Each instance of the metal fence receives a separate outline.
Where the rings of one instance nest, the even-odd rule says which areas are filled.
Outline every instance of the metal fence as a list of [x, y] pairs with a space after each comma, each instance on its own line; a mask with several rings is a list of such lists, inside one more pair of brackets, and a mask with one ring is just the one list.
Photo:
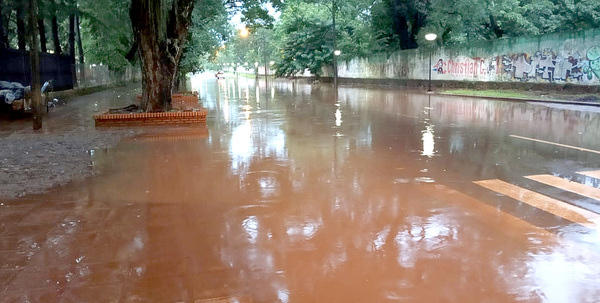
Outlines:
[[109, 85], [140, 80], [142, 77], [140, 68], [129, 66], [122, 71], [111, 71], [106, 65], [98, 64], [75, 64], [75, 71], [78, 87], [91, 87], [103, 85]]
[[[129, 66], [121, 71], [113, 71], [109, 70], [108, 66], [100, 64], [78, 64], [72, 65], [68, 55], [58, 55], [46, 53], [40, 53], [40, 75], [42, 83], [52, 80], [54, 90], [58, 91], [72, 89], [75, 87], [91, 87], [105, 85], [109, 85], [140, 80], [142, 77], [140, 68]], [[29, 52], [10, 49], [0, 49], [0, 81], [18, 82], [25, 86], [31, 85], [30, 59]]]
[[[73, 71], [69, 56], [62, 56], [46, 53], [41, 53], [40, 58], [40, 72], [41, 82], [52, 80], [54, 89], [59, 90], [72, 89], [74, 85]], [[20, 83], [25, 86], [31, 85], [30, 61], [29, 52], [10, 49], [0, 49], [0, 80]]]

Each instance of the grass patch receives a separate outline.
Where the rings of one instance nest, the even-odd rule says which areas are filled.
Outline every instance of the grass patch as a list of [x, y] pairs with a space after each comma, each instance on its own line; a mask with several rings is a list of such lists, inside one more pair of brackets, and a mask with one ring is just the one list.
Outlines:
[[579, 101], [580, 102], [600, 102], [600, 95], [596, 94], [586, 94], [576, 93], [572, 94], [566, 93], [542, 91], [533, 91], [511, 90], [482, 90], [460, 89], [456, 89], [452, 90], [447, 90], [442, 92], [442, 94], [457, 95], [464, 95], [480, 97], [514, 98], [526, 99], [545, 100]]
[[447, 90], [442, 93], [448, 94], [476, 96], [489, 97], [522, 98], [530, 98], [537, 95], [535, 94], [528, 94], [524, 92], [520, 91], [506, 90], [479, 90], [459, 89], [454, 90]]

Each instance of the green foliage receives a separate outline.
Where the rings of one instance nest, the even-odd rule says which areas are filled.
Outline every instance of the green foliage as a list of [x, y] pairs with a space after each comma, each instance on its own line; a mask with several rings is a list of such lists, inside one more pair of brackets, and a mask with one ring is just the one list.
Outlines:
[[[81, 37], [87, 63], [102, 63], [108, 65], [111, 70], [122, 70], [131, 63], [125, 57], [129, 51], [133, 43], [133, 36], [130, 19], [128, 14], [129, 10], [129, 0], [79, 0], [79, 9], [81, 13]], [[66, 38], [61, 40], [66, 42]]]
[[595, 28], [600, 27], [600, 1], [596, 0], [552, 0], [555, 6], [551, 20], [555, 26], [551, 31], [557, 31]]
[[[357, 0], [339, 1], [305, 1], [297, 0], [287, 2], [280, 19], [275, 25], [275, 30], [278, 38], [279, 55], [276, 61], [277, 74], [282, 75], [292, 75], [307, 69], [316, 74], [320, 73], [322, 66], [333, 65], [334, 39], [334, 33], [332, 19], [334, 10], [336, 15], [336, 28], [335, 33], [336, 47], [342, 54], [339, 59], [344, 59], [367, 56], [377, 46], [371, 25], [371, 9], [374, 1]], [[333, 6], [335, 2], [335, 10]]]
[[542, 34], [560, 31], [590, 28], [600, 26], [600, 1], [594, 0], [583, 0], [579, 1], [567, 0], [464, 0], [455, 1], [432, 0], [427, 19], [427, 25], [422, 28], [421, 32], [435, 32], [441, 37], [440, 42], [446, 44], [463, 43], [467, 41]]
[[320, 5], [301, 1], [293, 1], [287, 5], [281, 16], [281, 21], [277, 24], [276, 31], [279, 38], [280, 36], [280, 55], [275, 66], [277, 70], [277, 74], [281, 76], [286, 76], [298, 73], [308, 69], [314, 74], [319, 74], [321, 67], [332, 63], [333, 49], [333, 33], [330, 9], [324, 5]]
[[228, 40], [233, 32], [228, 24], [227, 15], [225, 8], [220, 0], [204, 0], [202, 8], [197, 8], [193, 11], [192, 22], [188, 39], [184, 47], [184, 52], [180, 64], [180, 74], [203, 71], [207, 63], [215, 57], [217, 51], [223, 42]]

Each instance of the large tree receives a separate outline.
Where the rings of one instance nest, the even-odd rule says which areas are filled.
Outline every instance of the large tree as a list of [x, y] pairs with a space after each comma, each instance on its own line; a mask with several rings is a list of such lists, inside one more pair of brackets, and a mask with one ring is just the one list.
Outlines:
[[[192, 12], [196, 3], [204, 10], [214, 5], [223, 6], [237, 10], [248, 15], [254, 14], [258, 17], [249, 17], [257, 19], [264, 17], [260, 10], [266, 11], [264, 4], [268, 2], [275, 6], [282, 5], [282, 1], [274, 0], [246, 0], [242, 1], [228, 0], [216, 3], [210, 0], [131, 0], [130, 14], [135, 40], [138, 47], [141, 60], [143, 83], [142, 101], [141, 105], [144, 110], [149, 112], [169, 110], [171, 103], [171, 93], [177, 78], [185, 44], [189, 36], [189, 29], [192, 22]], [[246, 8], [253, 8], [250, 10], [243, 10]]]
[[142, 108], [149, 112], [166, 111], [170, 109], [171, 101], [171, 95], [183, 51], [183, 47], [187, 37], [195, 0], [172, 0], [172, 5], [165, 9], [167, 0], [131, 0], [130, 15], [135, 37], [140, 53], [143, 79]]

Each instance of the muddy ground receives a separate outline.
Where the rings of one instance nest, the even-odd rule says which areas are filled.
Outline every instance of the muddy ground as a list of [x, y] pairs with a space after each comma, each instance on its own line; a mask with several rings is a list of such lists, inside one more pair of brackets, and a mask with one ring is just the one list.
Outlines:
[[92, 166], [92, 150], [114, 147], [124, 138], [133, 136], [142, 132], [142, 130], [120, 129], [95, 129], [92, 117], [94, 113], [133, 103], [140, 84], [114, 88], [84, 96], [60, 99], [59, 104], [44, 117], [42, 130], [32, 131], [32, 121], [30, 116], [14, 117], [3, 114], [0, 120], [0, 201], [40, 193], [57, 186], [64, 185], [75, 180], [80, 180], [97, 173]]

